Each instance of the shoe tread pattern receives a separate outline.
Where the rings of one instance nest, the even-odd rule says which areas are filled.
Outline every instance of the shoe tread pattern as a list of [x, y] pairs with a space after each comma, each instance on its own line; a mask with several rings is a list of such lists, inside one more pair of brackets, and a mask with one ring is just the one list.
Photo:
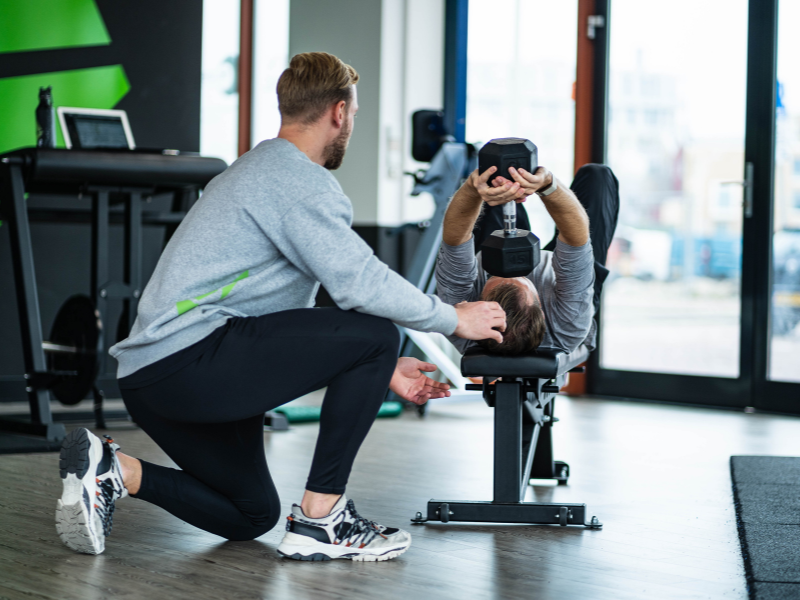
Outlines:
[[56, 528], [60, 538], [68, 547], [78, 552], [95, 555], [104, 552], [104, 539], [100, 538], [96, 541], [99, 547], [95, 546], [95, 541], [91, 535], [87, 521], [87, 514], [81, 502], [73, 505], [63, 505], [59, 500], [56, 513]]
[[[365, 554], [358, 553], [348, 554], [334, 557], [338, 559], [349, 559], [355, 561], [371, 562], [378, 561], [385, 561], [397, 557], [405, 552], [408, 548], [397, 548], [386, 552], [380, 555], [363, 553]], [[303, 561], [329, 561], [335, 558], [322, 553], [313, 553], [308, 555], [304, 555], [300, 553], [287, 554], [278, 550], [279, 554], [286, 558]]]
[[83, 428], [78, 428], [71, 431], [64, 440], [61, 448], [59, 465], [61, 478], [64, 479], [70, 473], [75, 474], [79, 479], [83, 479], [88, 471], [90, 463], [90, 452], [91, 442], [87, 430]]
[[314, 553], [306, 556], [299, 553], [295, 553], [291, 555], [285, 554], [282, 552], [279, 553], [286, 558], [303, 561], [330, 561], [332, 558], [324, 554], [318, 553]]

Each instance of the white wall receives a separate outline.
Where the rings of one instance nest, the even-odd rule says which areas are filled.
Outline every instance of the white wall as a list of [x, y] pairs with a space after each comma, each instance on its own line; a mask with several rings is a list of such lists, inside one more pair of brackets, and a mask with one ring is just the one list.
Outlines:
[[417, 108], [442, 108], [444, 45], [444, 0], [339, 0], [335, 2], [315, 0], [291, 0], [289, 23], [289, 56], [306, 51], [325, 51], [336, 55], [359, 72], [358, 96], [360, 109], [344, 165], [334, 173], [354, 205], [354, 224], [392, 226], [405, 222], [426, 219], [432, 212], [432, 205], [428, 198], [409, 198], [410, 178], [402, 175], [402, 171], [416, 168], [410, 157], [410, 115]]
[[[441, 110], [444, 106], [444, 47], [445, 25], [445, 0], [404, 0], [406, 5], [404, 111], [404, 138], [403, 143], [404, 171], [411, 172], [427, 167], [426, 163], [417, 163], [411, 156], [412, 133], [411, 128], [411, 114], [418, 109], [436, 109]], [[409, 196], [414, 181], [406, 175], [403, 180], [402, 222], [422, 221], [433, 215], [434, 205], [432, 199], [427, 193], [416, 197]]]

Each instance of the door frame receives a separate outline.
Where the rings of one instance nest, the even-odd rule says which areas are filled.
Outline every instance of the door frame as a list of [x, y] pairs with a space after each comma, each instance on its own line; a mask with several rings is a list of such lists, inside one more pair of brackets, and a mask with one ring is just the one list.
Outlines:
[[748, 46], [751, 59], [748, 65], [748, 114], [747, 139], [752, 142], [746, 149], [746, 160], [755, 164], [753, 217], [744, 236], [743, 257], [750, 261], [751, 292], [753, 341], [752, 352], [754, 368], [751, 405], [757, 409], [783, 413], [800, 414], [800, 383], [773, 381], [768, 378], [770, 349], [772, 278], [773, 271], [774, 193], [777, 87], [778, 33], [779, 0], [750, 0], [750, 19], [754, 26], [749, 34]]

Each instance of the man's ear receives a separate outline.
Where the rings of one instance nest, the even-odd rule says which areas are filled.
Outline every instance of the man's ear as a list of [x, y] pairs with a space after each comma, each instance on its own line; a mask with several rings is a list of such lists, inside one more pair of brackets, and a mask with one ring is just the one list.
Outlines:
[[333, 121], [337, 128], [342, 128], [346, 118], [347, 112], [347, 103], [344, 101], [340, 101], [333, 106]]

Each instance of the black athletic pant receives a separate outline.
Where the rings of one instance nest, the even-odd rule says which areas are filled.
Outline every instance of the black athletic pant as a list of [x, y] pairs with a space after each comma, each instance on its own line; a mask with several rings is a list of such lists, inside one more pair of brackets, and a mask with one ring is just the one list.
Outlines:
[[[600, 297], [602, 286], [609, 273], [605, 266], [608, 249], [614, 236], [618, 218], [620, 201], [618, 180], [608, 166], [596, 164], [586, 164], [578, 170], [570, 188], [575, 194], [588, 213], [590, 224], [590, 234], [595, 260], [595, 285], [594, 298], [595, 314], [599, 311]], [[483, 242], [494, 230], [503, 229], [504, 225], [503, 220], [502, 206], [486, 207], [484, 213], [476, 226], [474, 237], [477, 251]], [[517, 223], [519, 228], [530, 230], [529, 220], [523, 204], [517, 204]], [[555, 236], [543, 249], [551, 251], [555, 249], [558, 230]]]
[[280, 517], [280, 502], [266, 463], [263, 442], [264, 413], [314, 390], [328, 386], [322, 409], [318, 440], [306, 488], [312, 492], [343, 494], [353, 461], [380, 408], [396, 364], [399, 340], [397, 328], [386, 319], [334, 308], [289, 310], [259, 317], [234, 318], [200, 342], [120, 380], [123, 399], [134, 421], [165, 451], [181, 470], [163, 467], [142, 461], [142, 485], [136, 497], [157, 505], [194, 526], [232, 540], [254, 539], [273, 528]]

